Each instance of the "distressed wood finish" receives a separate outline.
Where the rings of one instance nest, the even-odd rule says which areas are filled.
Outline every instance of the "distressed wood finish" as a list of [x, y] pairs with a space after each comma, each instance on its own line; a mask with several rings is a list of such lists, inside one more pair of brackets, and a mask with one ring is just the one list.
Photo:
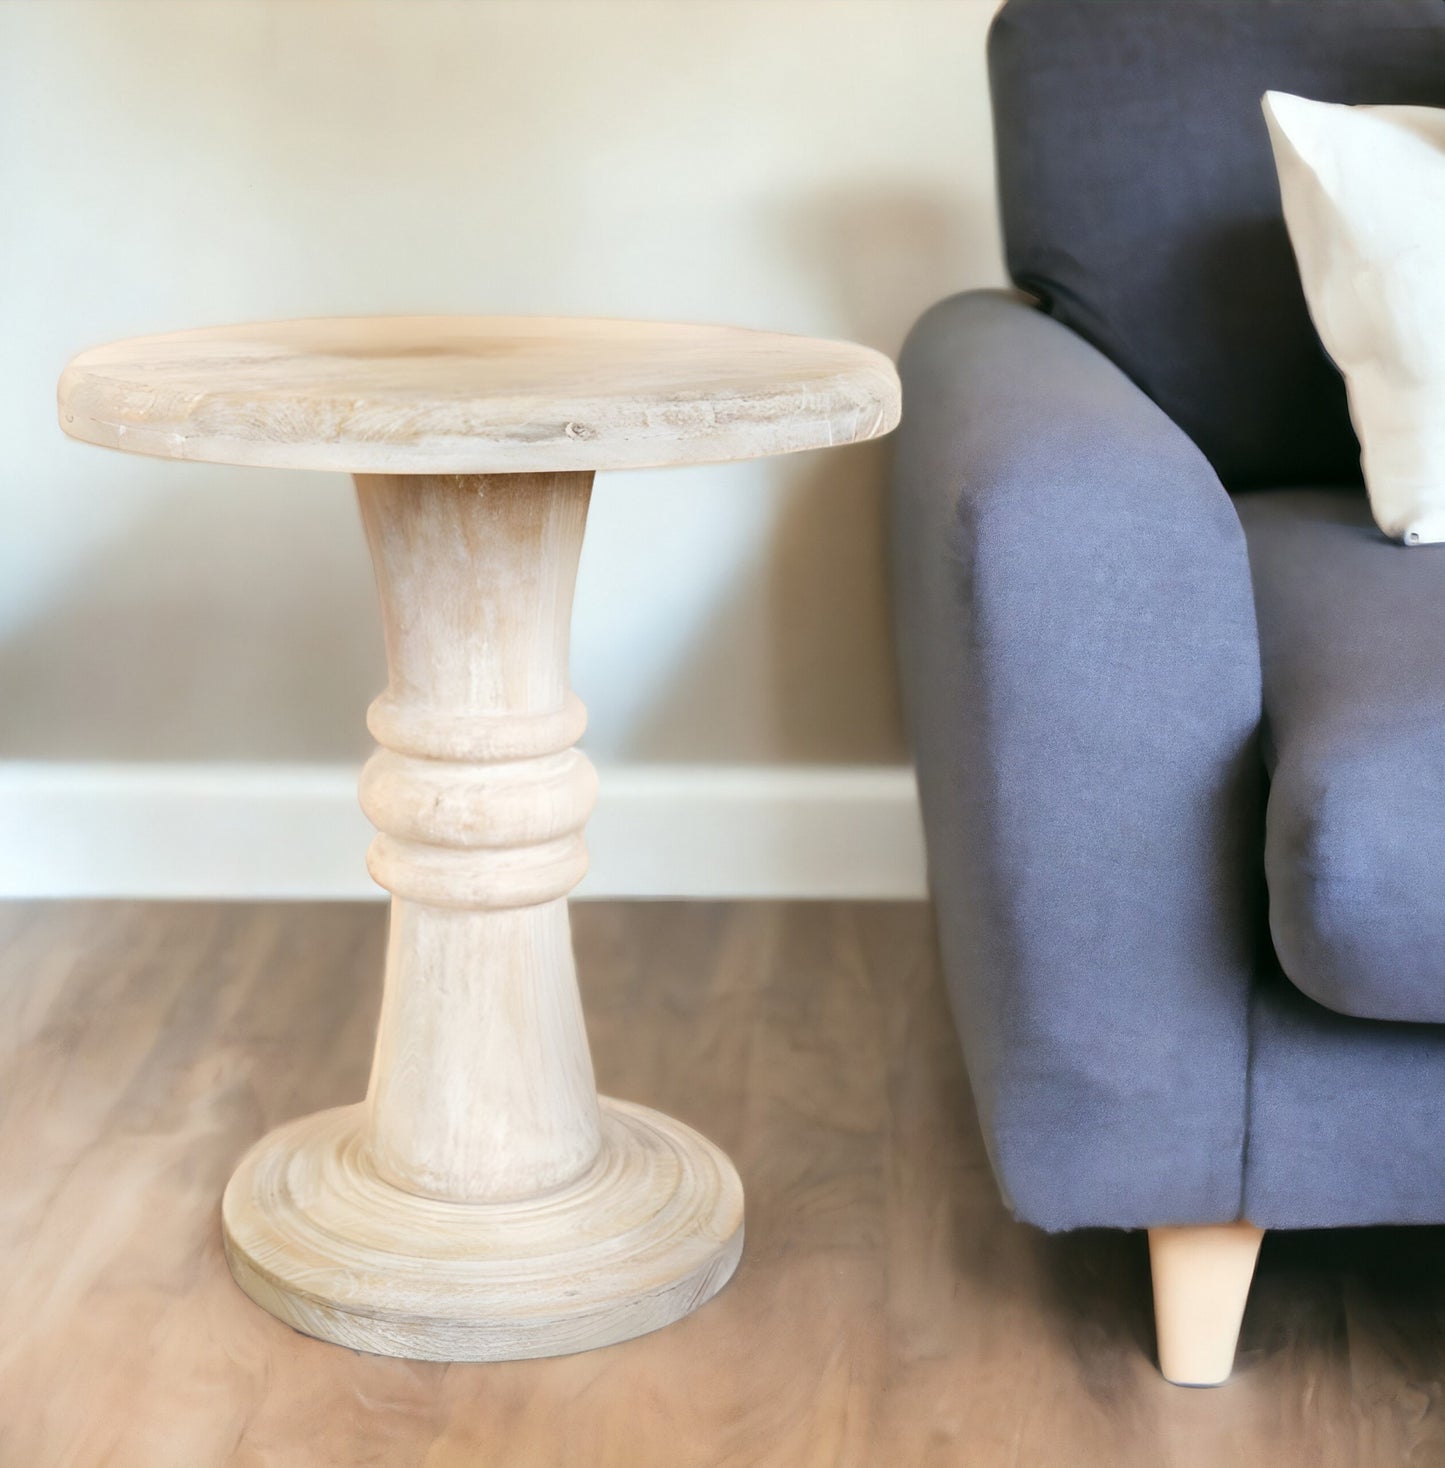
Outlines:
[[529, 1197], [575, 1181], [599, 1156], [599, 1111], [575, 978], [565, 897], [587, 869], [582, 827], [595, 802], [596, 773], [574, 744], [586, 720], [567, 673], [572, 595], [591, 487], [590, 474], [540, 476], [359, 478], [358, 497], [381, 600], [390, 684], [369, 710], [368, 725], [382, 747], [362, 772], [361, 805], [380, 832], [367, 855], [370, 874], [394, 896], [384, 1005], [368, 1099], [367, 1149], [379, 1175], [399, 1188], [431, 1198], [491, 1202]]
[[227, 1256], [237, 1282], [259, 1305], [306, 1333], [371, 1352], [450, 1362], [526, 1358], [604, 1346], [669, 1324], [709, 1298], [731, 1278], [743, 1244], [743, 1190], [729, 1159], [693, 1130], [644, 1108], [598, 1098], [577, 987], [566, 897], [587, 868], [582, 829], [597, 793], [593, 767], [573, 746], [586, 717], [567, 680], [570, 610], [592, 479], [591, 474], [357, 477], [358, 500], [377, 575], [390, 676], [367, 721], [381, 748], [362, 773], [361, 803], [378, 830], [368, 869], [393, 898], [382, 1010], [366, 1103], [305, 1118], [262, 1139], [237, 1169], [222, 1203]]
[[60, 422], [68, 435], [105, 446], [166, 458], [363, 473], [468, 473], [586, 471], [743, 459], [860, 441], [888, 432], [899, 420], [899, 392], [892, 362], [859, 345], [714, 325], [538, 318], [408, 317], [323, 319], [202, 329], [136, 339], [85, 351], [69, 364], [60, 382]]
[[922, 904], [588, 903], [573, 908], [578, 967], [601, 1087], [674, 1112], [727, 1146], [749, 1187], [748, 1247], [734, 1281], [707, 1308], [667, 1329], [599, 1352], [518, 1363], [451, 1367], [342, 1352], [283, 1327], [234, 1288], [221, 1253], [215, 1200], [235, 1157], [270, 1128], [361, 1095], [370, 1063], [387, 926], [379, 907], [354, 904], [0, 904], [0, 1464], [68, 1468], [476, 1468], [480, 1464], [623, 1468], [945, 1468], [1048, 1464], [1079, 1468], [1391, 1468], [1445, 1462], [1445, 1228], [1345, 1230], [1266, 1237], [1230, 1386], [1197, 1394], [1168, 1386], [1154, 1366], [1146, 1241], [1109, 1230], [1050, 1236], [1014, 1223], [999, 1200], [976, 1127]]
[[206, 329], [121, 342], [78, 355], [59, 381], [60, 424], [73, 438], [166, 458], [354, 472], [382, 606], [390, 682], [367, 719], [381, 748], [363, 772], [361, 802], [378, 830], [367, 865], [394, 899], [382, 1011], [366, 1103], [306, 1119], [263, 1138], [241, 1162], [222, 1201], [227, 1254], [237, 1282], [264, 1308], [305, 1332], [374, 1352], [449, 1361], [528, 1357], [609, 1344], [677, 1320], [717, 1292], [735, 1270], [742, 1244], [742, 1189], [731, 1163], [712, 1143], [666, 1116], [597, 1097], [576, 983], [566, 898], [587, 867], [582, 828], [596, 795], [593, 768], [574, 747], [586, 719], [566, 676], [572, 594], [594, 470], [745, 458], [871, 439], [897, 424], [900, 388], [891, 362], [865, 347], [722, 327], [532, 318], [421, 317], [314, 320]]
[[566, 1185], [515, 1201], [452, 1201], [402, 1190], [380, 1175], [370, 1151], [364, 1108], [355, 1105], [309, 1116], [271, 1134], [246, 1156], [227, 1189], [223, 1205], [226, 1256], [236, 1282], [263, 1308], [307, 1335], [368, 1352], [434, 1361], [488, 1361], [558, 1355], [614, 1344], [670, 1324], [712, 1297], [732, 1277], [742, 1246], [742, 1191], [730, 1161], [695, 1131], [643, 1107], [606, 1100], [596, 1161]]

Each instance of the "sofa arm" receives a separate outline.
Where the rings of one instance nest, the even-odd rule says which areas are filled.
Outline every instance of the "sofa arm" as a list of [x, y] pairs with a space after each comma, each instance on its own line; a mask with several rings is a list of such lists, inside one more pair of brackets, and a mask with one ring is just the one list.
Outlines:
[[907, 716], [917, 765], [944, 968], [990, 1155], [1005, 1196], [1020, 1217], [1049, 1229], [1222, 1221], [1239, 1216], [1245, 1134], [1249, 988], [1263, 928], [1259, 657], [1250, 576], [1242, 529], [1221, 483], [1194, 444], [1108, 360], [1066, 328], [1011, 295], [977, 291], [942, 302], [920, 320], [902, 354], [904, 421], [895, 439], [892, 502], [896, 611]]

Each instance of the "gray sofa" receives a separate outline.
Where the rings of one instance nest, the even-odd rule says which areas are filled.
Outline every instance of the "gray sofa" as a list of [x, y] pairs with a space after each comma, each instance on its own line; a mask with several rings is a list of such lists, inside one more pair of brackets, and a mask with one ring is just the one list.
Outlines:
[[[1445, 550], [1390, 544], [1371, 525], [1341, 384], [1310, 325], [1283, 223], [1260, 97], [1270, 87], [1326, 100], [1445, 106], [1445, 0], [1008, 0], [988, 47], [1007, 261], [1020, 293], [972, 292], [941, 302], [919, 321], [901, 356], [905, 417], [894, 444], [893, 517], [897, 629], [945, 973], [995, 1175], [1017, 1217], [1051, 1231], [1096, 1225], [1150, 1229], [1164, 1372], [1184, 1382], [1226, 1375], [1261, 1229], [1445, 1221]], [[1223, 1325], [1190, 1317], [1235, 1292]]]

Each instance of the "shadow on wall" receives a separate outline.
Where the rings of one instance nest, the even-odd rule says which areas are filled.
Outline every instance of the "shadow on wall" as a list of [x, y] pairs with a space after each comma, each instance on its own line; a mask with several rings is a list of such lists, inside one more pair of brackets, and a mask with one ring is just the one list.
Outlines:
[[[185, 464], [189, 488], [161, 495], [117, 536], [103, 542], [0, 640], [0, 758], [19, 760], [335, 760], [338, 720], [354, 735], [357, 762], [370, 750], [363, 713], [386, 679], [370, 569], [348, 482], [320, 475], [262, 486], [249, 472]], [[228, 481], [232, 474], [246, 476], [244, 490]]]
[[[370, 568], [348, 484], [338, 476], [293, 476], [188, 464], [151, 466], [154, 476], [174, 475], [179, 488], [155, 493], [119, 536], [105, 542], [0, 637], [0, 758], [70, 760], [362, 760], [369, 748], [363, 711], [386, 680]], [[641, 762], [893, 763], [906, 759], [894, 669], [887, 575], [887, 441], [779, 460], [775, 509], [758, 556], [741, 565], [697, 635], [657, 677], [659, 692], [629, 724], [608, 757]], [[818, 282], [816, 316], [832, 320], [834, 331], [895, 354], [915, 316], [956, 282], [966, 220], [939, 200], [878, 188], [777, 207], [773, 230], [790, 271]]]
[[[893, 649], [888, 566], [887, 478], [891, 452], [887, 440], [780, 460], [788, 469], [777, 516], [761, 559], [731, 585], [729, 598], [714, 608], [705, 632], [663, 680], [665, 692], [638, 719], [628, 740], [630, 757], [647, 762], [717, 762], [754, 758], [797, 763], [896, 763], [907, 759]], [[882, 186], [781, 204], [774, 213], [775, 231], [791, 271], [817, 280], [838, 333], [895, 356], [917, 316], [941, 296], [960, 287], [960, 262], [969, 258], [968, 217], [947, 199]], [[757, 675], [738, 631], [759, 601], [766, 607], [769, 729], [739, 730], [726, 715], [739, 678]], [[993, 252], [991, 220], [982, 223]]]
[[795, 470], [777, 491], [778, 507], [754, 560], [739, 567], [700, 628], [655, 680], [660, 693], [635, 718], [624, 742], [628, 759], [669, 763], [786, 762], [852, 763], [895, 762], [904, 758], [884, 575], [886, 446], [875, 443], [798, 456]]

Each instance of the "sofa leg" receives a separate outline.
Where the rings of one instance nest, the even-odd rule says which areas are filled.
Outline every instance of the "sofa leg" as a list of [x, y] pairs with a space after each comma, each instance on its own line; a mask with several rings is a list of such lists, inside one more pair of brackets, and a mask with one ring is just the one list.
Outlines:
[[1148, 1230], [1160, 1371], [1167, 1380], [1178, 1385], [1201, 1386], [1218, 1385], [1230, 1377], [1242, 1316], [1264, 1231], [1244, 1221], [1231, 1224], [1152, 1228]]

